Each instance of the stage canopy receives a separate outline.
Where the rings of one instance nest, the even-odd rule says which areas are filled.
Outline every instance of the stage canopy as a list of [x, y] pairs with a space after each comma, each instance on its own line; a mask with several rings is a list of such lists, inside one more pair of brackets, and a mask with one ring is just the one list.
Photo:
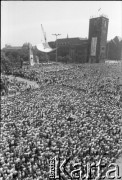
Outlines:
[[37, 45], [37, 49], [42, 52], [48, 53], [56, 50], [56, 48], [52, 49], [47, 42], [46, 43], [42, 43]]

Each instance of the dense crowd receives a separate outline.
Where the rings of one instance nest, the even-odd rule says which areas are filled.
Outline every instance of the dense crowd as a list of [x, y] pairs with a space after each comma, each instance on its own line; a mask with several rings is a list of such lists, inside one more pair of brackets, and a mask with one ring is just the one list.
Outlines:
[[34, 67], [24, 66], [23, 68], [17, 69], [13, 69], [12, 75], [30, 80], [31, 81], [35, 81], [39, 84], [42, 85], [42, 83], [46, 84], [55, 83], [55, 79], [59, 80], [57, 78], [57, 73], [55, 72], [61, 72], [65, 70], [66, 71], [71, 68], [73, 67], [70, 64], [69, 66], [67, 65], [59, 64], [61, 63], [56, 64], [52, 63], [54, 64], [47, 63], [49, 64], [35, 65]]
[[32, 86], [28, 86], [28, 85], [27, 83], [22, 81], [18, 81], [16, 77], [12, 77], [4, 75], [1, 75], [1, 95], [2, 97], [5, 96], [15, 95], [22, 92], [23, 91], [28, 91], [28, 90], [33, 88]]
[[[12, 96], [2, 100], [1, 105], [2, 110], [1, 113], [1, 139], [0, 144], [1, 148], [0, 153], [0, 180], [11, 180], [15, 179], [22, 180], [20, 179], [29, 180], [45, 180], [49, 179], [49, 159], [55, 157], [56, 155], [63, 159], [71, 158], [70, 164], [67, 165], [67, 169], [71, 170], [74, 162], [81, 162], [82, 165], [88, 162], [94, 163], [100, 160], [107, 165], [116, 160], [117, 156], [121, 153], [122, 145], [122, 137], [121, 128], [122, 124], [121, 107], [122, 96], [118, 81], [121, 72], [118, 66], [104, 65], [75, 65], [67, 71], [63, 70], [55, 72], [46, 72], [45, 75], [49, 82], [55, 77], [55, 82], [48, 84], [42, 88], [36, 89], [32, 89], [28, 92], [25, 91], [13, 97]], [[64, 178], [62, 174], [62, 179], [68, 180], [67, 174]], [[85, 170], [82, 175], [85, 175]]]

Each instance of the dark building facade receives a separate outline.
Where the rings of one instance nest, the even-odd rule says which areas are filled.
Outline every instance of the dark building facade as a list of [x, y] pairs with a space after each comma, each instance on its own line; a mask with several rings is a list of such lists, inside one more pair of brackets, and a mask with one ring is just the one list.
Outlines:
[[[88, 43], [88, 39], [86, 38], [78, 38], [80, 37], [72, 38], [67, 38], [69, 37], [62, 39], [58, 39], [57, 41], [58, 53], [58, 57], [61, 56], [59, 57], [64, 57], [69, 56], [72, 60], [72, 62], [81, 63], [85, 63], [87, 61], [87, 57]], [[49, 42], [49, 45], [53, 48], [57, 47], [56, 46], [56, 41], [55, 43], [53, 42]]]
[[72, 61], [72, 62], [76, 62], [81, 63], [86, 62], [87, 54], [88, 40], [85, 38], [67, 38], [63, 39], [59, 39], [57, 40], [58, 54], [60, 56], [67, 56], [67, 55], [71, 57]]
[[[107, 42], [108, 24], [109, 20], [105, 16], [101, 16], [96, 18], [91, 18], [89, 21], [89, 32], [88, 39], [84, 38], [70, 38], [58, 39], [57, 42], [58, 52], [58, 56], [62, 56], [63, 57], [67, 55], [68, 55], [72, 58], [74, 62], [83, 63], [89, 62], [90, 63], [97, 63], [105, 60], [106, 58], [106, 48]], [[53, 48], [55, 47], [55, 43], [51, 42], [50, 44]]]
[[111, 40], [107, 43], [106, 53], [107, 59], [112, 60], [122, 60], [122, 38], [121, 38], [117, 36], [113, 39]]
[[87, 61], [91, 63], [94, 62], [92, 63], [97, 63], [101, 61], [105, 60], [106, 56], [106, 50], [107, 40], [108, 26], [108, 22], [109, 22], [108, 18], [104, 17], [105, 16], [101, 16], [96, 18], [91, 18], [89, 24], [89, 31], [88, 48], [88, 57]]

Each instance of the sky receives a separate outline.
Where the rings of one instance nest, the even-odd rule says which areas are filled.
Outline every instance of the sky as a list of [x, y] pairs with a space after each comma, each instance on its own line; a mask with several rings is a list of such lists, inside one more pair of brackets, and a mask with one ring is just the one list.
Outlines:
[[[66, 38], [68, 33], [68, 37], [79, 37], [83, 38], [88, 37], [89, 25], [89, 20], [91, 16], [98, 16], [104, 13], [109, 19], [108, 35], [107, 40], [113, 39], [116, 35], [122, 37], [122, 1], [2, 1], [1, 4], [1, 47], [5, 47], [5, 44], [9, 44], [13, 46], [20, 46], [29, 41], [32, 45], [36, 45], [43, 41], [43, 36], [41, 28], [41, 24], [42, 24], [47, 36], [47, 41], [55, 41], [55, 36], [51, 35], [57, 33], [62, 34], [57, 38]], [[100, 11], [97, 10], [100, 9]]]

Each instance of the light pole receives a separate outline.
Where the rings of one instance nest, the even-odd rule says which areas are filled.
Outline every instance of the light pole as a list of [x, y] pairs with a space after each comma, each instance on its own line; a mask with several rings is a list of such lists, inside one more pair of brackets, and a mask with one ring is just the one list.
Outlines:
[[56, 64], [57, 62], [57, 37], [62, 34], [51, 34], [56, 36]]

